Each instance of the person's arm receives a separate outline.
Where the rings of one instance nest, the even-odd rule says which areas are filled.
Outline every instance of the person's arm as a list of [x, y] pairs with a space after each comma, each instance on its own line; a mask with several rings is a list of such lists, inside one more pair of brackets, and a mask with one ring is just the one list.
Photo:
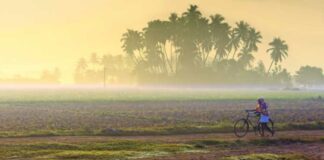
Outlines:
[[268, 112], [266, 108], [262, 108], [261, 111], [262, 114], [267, 116], [268, 114]]
[[255, 110], [256, 113], [260, 113], [261, 112], [261, 108], [259, 104], [258, 104]]

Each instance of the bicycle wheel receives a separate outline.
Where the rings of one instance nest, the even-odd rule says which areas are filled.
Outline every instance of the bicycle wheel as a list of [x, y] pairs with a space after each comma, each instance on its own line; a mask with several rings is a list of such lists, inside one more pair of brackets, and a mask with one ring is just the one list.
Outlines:
[[270, 128], [273, 133], [272, 133], [265, 129], [263, 135], [262, 132], [262, 128], [261, 123], [258, 124], [258, 128], [259, 134], [261, 137], [262, 135], [265, 136], [269, 137], [270, 136], [274, 136], [275, 131], [274, 124], [274, 123], [270, 118], [269, 121], [267, 124], [269, 128]]
[[245, 119], [239, 119], [241, 120], [237, 120], [234, 125], [234, 132], [237, 137], [244, 137], [247, 133], [249, 129], [249, 125], [247, 120]]

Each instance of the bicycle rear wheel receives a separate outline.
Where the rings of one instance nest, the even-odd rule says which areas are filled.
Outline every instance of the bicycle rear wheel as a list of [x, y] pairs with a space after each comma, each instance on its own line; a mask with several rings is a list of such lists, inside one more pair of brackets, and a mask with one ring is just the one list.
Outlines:
[[249, 129], [249, 125], [247, 120], [245, 119], [239, 119], [241, 120], [237, 120], [234, 125], [234, 132], [237, 137], [244, 137], [247, 133]]

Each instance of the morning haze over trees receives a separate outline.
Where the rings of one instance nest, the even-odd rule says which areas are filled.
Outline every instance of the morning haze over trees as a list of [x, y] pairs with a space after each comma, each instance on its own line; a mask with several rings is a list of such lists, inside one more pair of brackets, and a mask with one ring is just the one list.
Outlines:
[[[273, 38], [272, 42], [262, 42], [262, 35], [260, 31], [244, 21], [237, 22], [232, 27], [221, 14], [217, 14], [206, 17], [201, 13], [196, 5], [190, 5], [188, 9], [182, 14], [171, 13], [167, 20], [162, 20], [158, 19], [148, 22], [147, 26], [140, 31], [129, 29], [123, 34], [121, 39], [122, 45], [125, 55], [106, 55], [100, 56], [94, 53], [87, 59], [81, 58], [77, 64], [74, 77], [76, 83], [99, 83], [104, 81], [108, 83], [115, 83], [166, 84], [257, 84], [278, 85], [287, 87], [291, 86], [294, 82], [307, 86], [324, 83], [322, 69], [308, 66], [302, 67], [293, 75], [280, 65], [288, 56], [289, 47], [286, 41], [278, 37]], [[271, 60], [271, 64], [266, 67], [262, 61], [255, 63], [255, 54], [267, 54]], [[265, 51], [260, 51], [258, 47], [260, 43], [268, 43], [268, 49]]]
[[60, 69], [56, 67], [57, 68], [55, 68], [51, 70], [46, 69], [41, 72], [37, 78], [33, 77], [29, 77], [22, 75], [18, 74], [13, 76], [9, 78], [2, 78], [0, 79], [0, 83], [11, 84], [11, 83], [18, 84], [27, 84], [25, 83], [32, 84], [58, 84], [60, 83], [61, 73]]

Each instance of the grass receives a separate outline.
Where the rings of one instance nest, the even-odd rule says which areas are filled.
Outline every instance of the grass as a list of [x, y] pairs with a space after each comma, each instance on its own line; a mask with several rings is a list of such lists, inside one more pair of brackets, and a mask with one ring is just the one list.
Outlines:
[[[51, 160], [67, 159], [94, 160], [112, 159], [125, 160], [130, 159], [151, 158], [161, 156], [170, 156], [182, 153], [202, 153], [209, 152], [212, 147], [217, 147], [217, 150], [226, 150], [234, 147], [239, 148], [253, 146], [265, 146], [282, 144], [305, 143], [317, 142], [317, 140], [309, 140], [289, 138], [280, 138], [272, 140], [263, 139], [246, 141], [234, 140], [218, 140], [210, 139], [198, 140], [180, 143], [169, 143], [161, 141], [135, 140], [110, 140], [99, 142], [67, 142], [61, 143], [53, 141], [50, 141], [46, 143], [42, 142], [29, 142], [21, 143], [17, 142], [8, 144], [0, 144], [0, 159], [20, 159]], [[306, 160], [306, 158], [300, 155], [286, 155], [264, 154], [255, 154], [250, 155], [226, 157], [222, 160], [299, 160]]]
[[144, 158], [169, 155], [178, 153], [193, 152], [202, 152], [202, 150], [196, 149], [193, 145], [185, 144], [173, 144], [153, 142], [126, 141], [118, 140], [113, 140], [115, 141], [103, 142], [101, 143], [97, 142], [76, 144], [66, 143], [40, 143], [22, 144], [18, 144], [0, 145], [0, 159], [8, 159], [12, 158], [17, 159], [21, 158], [38, 159], [80, 159], [84, 160], [99, 159], [131, 159]]
[[[232, 124], [220, 124], [218, 125], [208, 125], [202, 126], [190, 125], [162, 127], [145, 127], [139, 128], [141, 127], [131, 128], [123, 128], [116, 130], [56, 130], [44, 130], [22, 131], [0, 131], [0, 138], [17, 137], [32, 137], [55, 136], [136, 136], [159, 135], [171, 135], [190, 134], [213, 133], [233, 133], [233, 128]], [[276, 131], [299, 130], [319, 130], [323, 129], [323, 122], [318, 122], [314, 123], [305, 123], [301, 124], [283, 123], [275, 124], [279, 127], [276, 127]]]
[[223, 158], [222, 160], [307, 160], [309, 159], [303, 156], [304, 155], [292, 154], [283, 155], [269, 154], [250, 154], [252, 155], [235, 156]]
[[238, 140], [226, 140], [212, 139], [196, 140], [189, 143], [187, 144], [191, 144], [193, 145], [197, 148], [202, 148], [215, 147], [219, 148], [236, 147], [255, 146], [270, 146], [285, 145], [294, 144], [299, 143], [297, 144], [314, 143], [316, 142], [323, 143], [323, 138], [318, 139], [314, 139], [310, 138], [286, 138], [266, 139], [255, 139], [246, 141]]

